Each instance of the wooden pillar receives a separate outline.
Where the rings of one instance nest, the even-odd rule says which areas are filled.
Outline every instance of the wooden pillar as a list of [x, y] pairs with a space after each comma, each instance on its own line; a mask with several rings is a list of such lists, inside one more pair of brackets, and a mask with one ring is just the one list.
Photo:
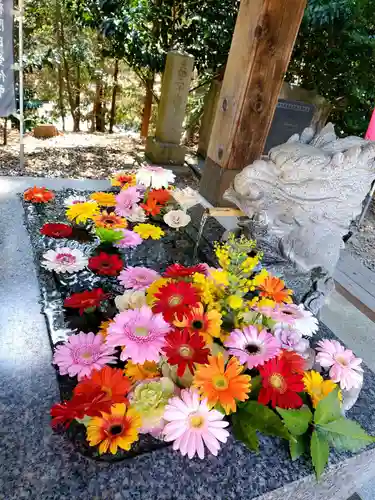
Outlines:
[[215, 206], [221, 206], [229, 204], [222, 199], [222, 195], [238, 172], [261, 156], [276, 107], [279, 95], [305, 8], [307, 0], [242, 0], [240, 6], [212, 132], [205, 166], [199, 192]]

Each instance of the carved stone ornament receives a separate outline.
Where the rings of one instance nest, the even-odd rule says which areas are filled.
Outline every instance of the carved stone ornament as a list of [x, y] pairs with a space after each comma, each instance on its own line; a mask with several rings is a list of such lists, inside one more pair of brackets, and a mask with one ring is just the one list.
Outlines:
[[303, 302], [313, 313], [317, 314], [334, 287], [332, 275], [339, 258], [340, 250], [344, 245], [342, 237], [347, 233], [351, 222], [360, 214], [363, 202], [375, 177], [375, 143], [357, 137], [337, 138], [333, 124], [329, 123], [316, 136], [313, 129], [307, 127], [301, 135], [295, 134], [286, 143], [272, 149], [266, 159], [255, 161], [235, 177], [232, 187], [225, 192], [224, 197], [239, 207], [248, 216], [239, 221], [240, 231], [257, 240], [258, 246], [264, 253], [263, 263], [275, 274], [283, 277], [291, 288], [295, 289], [295, 297], [298, 302]]
[[307, 127], [301, 135], [293, 135], [286, 143], [271, 149], [267, 159], [258, 160], [247, 167], [235, 177], [232, 187], [225, 192], [224, 198], [234, 203], [250, 218], [259, 217], [266, 222], [269, 235], [278, 237], [281, 253], [287, 257], [302, 271], [308, 271], [317, 267], [325, 268], [331, 275], [339, 258], [340, 249], [344, 246], [342, 239], [347, 232], [350, 224], [361, 212], [363, 200], [368, 192], [375, 177], [375, 143], [358, 137], [337, 138], [333, 124], [329, 123], [316, 136], [313, 129]]

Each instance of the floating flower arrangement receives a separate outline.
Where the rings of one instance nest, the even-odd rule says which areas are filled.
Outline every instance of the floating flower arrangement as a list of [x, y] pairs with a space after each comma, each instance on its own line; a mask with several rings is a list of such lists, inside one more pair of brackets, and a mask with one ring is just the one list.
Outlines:
[[[191, 193], [177, 190], [176, 203], [172, 186], [174, 174], [159, 167], [142, 167], [136, 173], [120, 172], [111, 181], [118, 193], [93, 193], [90, 198], [74, 197], [65, 200], [66, 216], [70, 222], [49, 222], [39, 229], [44, 238], [56, 239], [56, 246], [43, 255], [41, 266], [53, 273], [78, 274], [84, 270], [116, 280], [116, 286], [110, 291], [95, 287], [72, 294], [64, 299], [64, 309], [71, 314], [90, 319], [107, 301], [112, 304], [111, 312], [94, 331], [73, 331], [66, 342], [55, 346], [53, 362], [61, 376], [71, 377], [74, 386], [72, 397], [51, 407], [52, 425], [56, 430], [78, 424], [84, 426], [86, 443], [100, 456], [113, 455], [131, 450], [141, 436], [149, 434], [161, 442], [172, 443], [174, 450], [189, 458], [216, 455], [225, 448], [230, 431], [252, 451], [259, 450], [258, 432], [286, 439], [293, 460], [304, 454], [310, 455], [318, 478], [328, 461], [330, 448], [357, 450], [375, 441], [356, 422], [345, 417], [345, 392], [361, 388], [363, 379], [361, 360], [336, 340], [326, 339], [314, 341], [319, 322], [302, 304], [293, 304], [293, 293], [280, 278], [271, 275], [261, 265], [262, 255], [257, 251], [255, 242], [242, 237], [215, 244], [217, 268], [201, 263], [189, 267], [176, 263], [159, 272], [144, 266], [124, 266], [120, 251], [137, 247], [145, 239], [163, 239], [162, 223], [176, 229], [191, 222], [186, 210], [191, 202]], [[92, 232], [107, 249], [90, 255], [57, 243], [60, 238], [70, 239], [76, 225], [82, 225]], [[25, 193], [25, 200], [35, 204], [53, 202], [53, 193], [33, 188]]]

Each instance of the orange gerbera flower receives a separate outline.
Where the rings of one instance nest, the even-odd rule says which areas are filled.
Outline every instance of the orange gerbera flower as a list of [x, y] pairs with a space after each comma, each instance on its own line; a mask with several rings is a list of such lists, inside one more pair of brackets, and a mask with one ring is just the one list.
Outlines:
[[118, 216], [113, 212], [110, 213], [105, 210], [103, 210], [100, 214], [93, 217], [94, 224], [98, 227], [102, 227], [108, 229], [127, 228], [127, 222], [125, 218]]
[[99, 445], [99, 455], [109, 451], [113, 454], [117, 453], [118, 448], [125, 450], [129, 450], [133, 442], [138, 441], [138, 432], [142, 424], [140, 415], [134, 409], [130, 409], [124, 404], [116, 404], [112, 406], [110, 413], [102, 412], [102, 417], [93, 417], [89, 422], [87, 426], [87, 436], [90, 446], [94, 446]]
[[260, 291], [260, 296], [269, 298], [277, 302], [277, 303], [284, 302], [288, 303], [292, 302], [291, 295], [293, 291], [285, 288], [285, 282], [278, 278], [270, 275], [266, 277], [264, 281], [258, 287]]
[[86, 378], [79, 382], [74, 389], [74, 393], [75, 395], [87, 393], [91, 393], [98, 389], [106, 393], [113, 403], [126, 403], [127, 401], [126, 395], [129, 393], [131, 387], [131, 383], [129, 379], [123, 375], [123, 370], [118, 368], [113, 368], [106, 366], [99, 371], [93, 371], [90, 378]]
[[171, 199], [171, 195], [169, 191], [164, 189], [155, 189], [150, 192], [148, 197], [148, 201], [151, 200], [162, 205], [164, 205]]
[[183, 316], [181, 320], [177, 318], [174, 319], [173, 324], [180, 328], [187, 328], [190, 333], [199, 333], [208, 345], [213, 342], [213, 337], [220, 337], [222, 320], [221, 315], [217, 310], [212, 310], [205, 313], [202, 303], [198, 303], [196, 306], [192, 306]]
[[136, 183], [136, 178], [135, 174], [124, 172], [117, 172], [113, 178], [111, 178], [111, 182], [112, 186], [118, 186], [122, 188], [122, 189], [130, 187], [135, 185]]
[[197, 388], [203, 397], [207, 398], [208, 402], [211, 406], [215, 406], [217, 403], [221, 404], [227, 414], [236, 411], [236, 400], [243, 402], [249, 398], [248, 394], [251, 389], [251, 377], [248, 375], [241, 375], [244, 369], [235, 356], [231, 358], [225, 367], [224, 359], [221, 352], [216, 356], [209, 357], [209, 365], [197, 365], [193, 382], [193, 386]]
[[159, 214], [162, 207], [160, 206], [162, 205], [158, 205], [156, 200], [152, 199], [149, 196], [146, 203], [140, 205], [144, 210], [147, 214], [154, 215], [154, 216]]
[[24, 199], [25, 201], [29, 201], [33, 203], [46, 203], [54, 199], [55, 197], [54, 192], [49, 190], [44, 187], [40, 188], [39, 188], [35, 186], [32, 188], [30, 188], [24, 192]]

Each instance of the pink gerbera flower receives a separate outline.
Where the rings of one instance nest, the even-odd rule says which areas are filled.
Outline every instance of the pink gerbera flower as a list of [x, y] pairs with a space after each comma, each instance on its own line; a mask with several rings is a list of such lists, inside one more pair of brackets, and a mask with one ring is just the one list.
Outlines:
[[132, 248], [137, 246], [141, 244], [143, 240], [142, 239], [136, 232], [126, 229], [120, 229], [122, 230], [118, 230], [123, 233], [123, 238], [119, 241], [116, 244], [117, 247], [122, 248]]
[[271, 334], [265, 330], [258, 331], [258, 329], [254, 326], [250, 325], [241, 329], [236, 329], [230, 333], [229, 339], [225, 342], [225, 346], [228, 348], [229, 354], [236, 356], [241, 364], [247, 364], [247, 368], [250, 369], [262, 365], [267, 361], [277, 356], [281, 350], [281, 342]]
[[295, 305], [297, 304], [279, 304], [274, 307], [275, 308], [267, 307], [256, 308], [256, 310], [269, 317], [279, 324], [276, 326], [292, 325], [294, 329], [299, 331], [303, 336], [312, 336], [318, 329], [318, 321], [310, 311], [306, 310], [303, 304]]
[[168, 422], [164, 428], [163, 433], [165, 437], [165, 441], [173, 441], [173, 449], [180, 451], [183, 456], [187, 455], [191, 459], [197, 454], [202, 460], [205, 455], [205, 445], [214, 456], [217, 456], [220, 446], [220, 442], [226, 443], [229, 433], [225, 428], [230, 424], [223, 420], [224, 415], [216, 410], [210, 410], [207, 403], [207, 399], [201, 401], [198, 392], [193, 389], [186, 389], [181, 392], [181, 397], [174, 397], [170, 399], [164, 414], [164, 419]]
[[139, 290], [144, 290], [148, 288], [154, 281], [161, 276], [155, 271], [151, 269], [144, 267], [133, 267], [129, 266], [121, 272], [118, 279], [123, 286], [128, 289]]
[[116, 206], [115, 210], [117, 214], [123, 217], [127, 217], [133, 213], [133, 207], [140, 201], [141, 197], [139, 192], [136, 187], [130, 187], [121, 191], [116, 197]]
[[60, 374], [64, 375], [68, 374], [71, 377], [78, 376], [78, 380], [90, 375], [93, 370], [99, 370], [108, 363], [115, 363], [116, 361], [113, 348], [105, 344], [101, 335], [95, 335], [93, 332], [87, 333], [80, 332], [79, 334], [70, 336], [67, 342], [56, 347], [53, 362], [58, 365]]
[[324, 368], [330, 368], [329, 375], [333, 382], [340, 383], [341, 388], [344, 390], [349, 390], [353, 388], [357, 388], [362, 385], [363, 377], [363, 370], [360, 366], [362, 359], [355, 357], [354, 353], [350, 350], [341, 345], [338, 341], [325, 339], [318, 342], [316, 361]]
[[111, 346], [125, 346], [121, 354], [121, 360], [131, 359], [135, 363], [143, 363], [147, 361], [158, 361], [160, 356], [160, 350], [165, 344], [165, 336], [172, 328], [170, 324], [165, 321], [161, 313], [154, 314], [149, 307], [144, 306], [139, 309], [129, 310], [122, 312], [115, 317], [113, 322], [108, 329], [107, 343]]

